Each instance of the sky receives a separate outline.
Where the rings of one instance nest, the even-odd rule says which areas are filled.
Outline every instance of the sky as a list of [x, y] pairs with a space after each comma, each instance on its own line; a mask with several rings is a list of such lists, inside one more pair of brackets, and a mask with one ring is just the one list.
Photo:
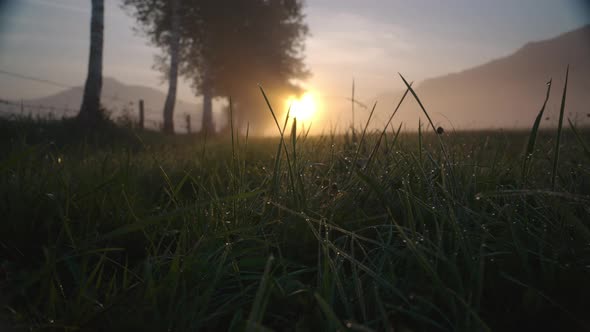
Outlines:
[[[306, 42], [305, 61], [313, 76], [306, 82], [308, 87], [322, 96], [326, 104], [350, 96], [352, 78], [356, 83], [356, 94], [359, 99], [369, 99], [386, 91], [393, 91], [403, 87], [396, 73], [401, 72], [410, 80], [417, 81], [464, 69], [510, 54], [528, 42], [550, 38], [590, 23], [590, 6], [583, 0], [361, 0], [307, 0], [305, 10], [306, 18], [311, 34]], [[90, 0], [0, 0], [0, 70], [46, 79], [73, 86], [82, 85], [85, 80], [89, 41]], [[129, 84], [150, 86], [165, 91], [166, 86], [161, 74], [153, 68], [154, 58], [160, 51], [149, 44], [147, 38], [134, 30], [135, 22], [121, 7], [119, 0], [106, 0], [105, 20], [104, 74]], [[10, 77], [0, 74], [0, 98], [15, 99], [40, 97], [54, 93], [64, 88]], [[188, 82], [180, 82], [179, 98], [188, 102], [198, 100]]]

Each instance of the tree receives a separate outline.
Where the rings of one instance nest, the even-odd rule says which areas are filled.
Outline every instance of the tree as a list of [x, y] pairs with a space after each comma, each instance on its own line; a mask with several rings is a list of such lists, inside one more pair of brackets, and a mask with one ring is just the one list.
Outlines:
[[169, 40], [170, 58], [170, 63], [168, 79], [169, 81], [169, 87], [163, 111], [164, 121], [163, 129], [165, 133], [174, 133], [174, 124], [173, 117], [177, 91], [179, 60], [180, 43], [179, 24], [180, 26], [179, 17], [179, 11], [178, 0], [171, 0], [171, 31]]
[[91, 127], [95, 127], [103, 117], [100, 107], [100, 98], [102, 86], [103, 41], [104, 31], [104, 0], [92, 0], [91, 24], [90, 47], [87, 77], [84, 90], [83, 99], [78, 118], [83, 125]]
[[243, 126], [247, 120], [261, 124], [268, 118], [268, 111], [256, 83], [261, 83], [279, 100], [290, 94], [300, 93], [302, 89], [294, 81], [306, 78], [309, 74], [303, 63], [304, 38], [308, 35], [308, 27], [303, 23], [302, 4], [301, 0], [189, 0], [196, 13], [194, 19], [185, 21], [187, 25], [182, 31], [190, 42], [182, 73], [192, 79], [195, 90], [203, 94], [203, 114], [202, 129], [206, 131], [214, 131], [211, 103], [212, 97], [231, 97], [238, 115], [237, 122], [238, 126]]
[[180, 30], [182, 26], [181, 22], [182, 18], [181, 4], [182, 0], [123, 0], [124, 7], [133, 9], [133, 14], [141, 25], [145, 34], [149, 36], [153, 44], [164, 49], [167, 54], [168, 59], [164, 58], [159, 60], [161, 70], [167, 72], [168, 87], [168, 91], [163, 110], [163, 131], [166, 133], [174, 133], [174, 110], [176, 102], [179, 66], [181, 61], [181, 37]]
[[261, 83], [276, 95], [299, 93], [301, 89], [293, 80], [306, 78], [308, 74], [304, 67], [302, 54], [304, 37], [308, 34], [307, 26], [303, 23], [302, 0], [182, 0], [181, 10], [174, 0], [124, 0], [124, 7], [134, 8], [134, 15], [154, 44], [165, 50], [168, 56], [163, 62], [169, 65], [160, 67], [168, 72], [170, 86], [164, 114], [165, 128], [172, 128], [165, 123], [172, 123], [172, 111], [167, 111], [175, 94], [178, 69], [180, 65], [183, 75], [191, 80], [196, 93], [203, 95], [202, 131], [211, 133], [215, 131], [212, 110], [212, 99], [216, 97], [232, 97], [239, 112], [238, 123], [244, 123], [246, 119], [258, 122], [267, 111], [256, 84]]

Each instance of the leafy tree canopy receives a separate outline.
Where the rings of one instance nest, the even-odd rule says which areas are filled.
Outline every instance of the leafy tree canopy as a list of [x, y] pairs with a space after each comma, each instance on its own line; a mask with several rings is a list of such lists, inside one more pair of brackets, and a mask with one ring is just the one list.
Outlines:
[[[242, 125], [247, 121], [262, 125], [271, 119], [257, 85], [261, 84], [273, 98], [273, 104], [279, 109], [283, 109], [281, 101], [289, 95], [301, 93], [302, 89], [297, 82], [306, 79], [310, 74], [303, 62], [304, 40], [308, 33], [308, 28], [304, 21], [302, 0], [180, 0], [181, 21], [180, 25], [182, 74], [192, 81], [196, 93], [201, 94], [209, 88], [213, 97], [231, 97], [238, 122]], [[134, 8], [134, 14], [153, 43], [163, 48], [167, 47], [170, 34], [170, 0], [124, 0], [125, 5]]]

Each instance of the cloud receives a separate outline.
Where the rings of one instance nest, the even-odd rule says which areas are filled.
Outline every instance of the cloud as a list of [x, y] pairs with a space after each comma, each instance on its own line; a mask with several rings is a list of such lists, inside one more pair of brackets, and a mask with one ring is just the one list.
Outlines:
[[372, 19], [369, 17], [346, 11], [335, 12], [326, 10], [315, 10], [307, 14], [308, 22], [312, 35], [307, 41], [306, 55], [306, 61], [314, 74], [310, 82], [312, 86], [321, 86], [325, 93], [332, 95], [348, 94], [352, 78], [356, 79], [358, 88], [357, 93], [367, 97], [374, 94], [373, 90], [396, 84], [397, 77], [396, 72], [409, 67], [413, 61], [412, 54], [416, 52], [416, 45], [410, 40], [411, 33], [408, 29], [396, 24]]
[[357, 65], [374, 63], [378, 61], [389, 61], [390, 55], [407, 53], [413, 49], [413, 44], [404, 38], [405, 30], [401, 27], [394, 24], [376, 21], [352, 13], [340, 12], [328, 16], [323, 13], [317, 13], [308, 16], [312, 34], [307, 44], [307, 52], [310, 63], [318, 62], [322, 63], [327, 62], [334, 64]]

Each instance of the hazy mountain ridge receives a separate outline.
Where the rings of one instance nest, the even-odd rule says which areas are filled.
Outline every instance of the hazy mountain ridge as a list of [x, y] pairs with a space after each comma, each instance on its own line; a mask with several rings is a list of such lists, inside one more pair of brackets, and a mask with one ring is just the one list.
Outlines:
[[[162, 121], [162, 110], [166, 97], [165, 93], [154, 88], [138, 85], [128, 85], [113, 78], [105, 77], [103, 83], [101, 103], [111, 115], [115, 119], [127, 113], [134, 120], [138, 119], [138, 100], [144, 99], [145, 125], [149, 128], [157, 128]], [[74, 87], [49, 96], [23, 101], [23, 104], [31, 107], [25, 107], [25, 112], [44, 117], [48, 116], [50, 112], [57, 118], [64, 116], [73, 116], [77, 114], [82, 101], [83, 87]], [[175, 109], [175, 124], [178, 131], [184, 131], [186, 125], [185, 114], [191, 114], [192, 130], [199, 128], [200, 124], [201, 104], [187, 102], [177, 99]], [[42, 109], [34, 107], [42, 105]]]
[[[530, 127], [544, 100], [548, 79], [553, 78], [552, 90], [547, 113], [548, 120], [544, 120], [545, 125], [554, 123], [563, 90], [566, 67], [570, 64], [570, 73], [566, 106], [566, 115], [577, 121], [587, 121], [590, 110], [590, 24], [581, 28], [550, 39], [528, 43], [512, 54], [469, 69], [426, 80], [417, 85], [416, 92], [427, 109], [440, 125], [452, 123], [457, 128], [515, 128]], [[417, 103], [410, 97], [400, 111], [400, 119], [413, 127], [416, 121]], [[380, 104], [389, 108], [398, 102], [402, 92], [382, 94], [376, 98]], [[380, 112], [391, 112], [382, 106]]]

